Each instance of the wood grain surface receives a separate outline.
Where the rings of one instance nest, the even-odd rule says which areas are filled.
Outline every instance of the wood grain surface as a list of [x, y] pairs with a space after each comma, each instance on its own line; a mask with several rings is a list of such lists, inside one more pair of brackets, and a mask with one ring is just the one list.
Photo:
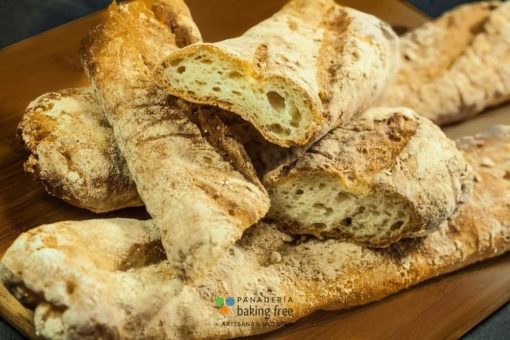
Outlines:
[[[102, 19], [102, 13], [96, 13], [0, 50], [0, 178], [0, 256], [20, 233], [38, 225], [69, 219], [79, 220], [99, 216], [68, 205], [50, 196], [22, 170], [22, 163], [26, 154], [16, 138], [16, 127], [28, 102], [46, 92], [63, 88], [87, 85], [87, 81], [81, 69], [78, 53], [79, 42], [89, 27]], [[352, 338], [356, 339], [385, 338], [455, 338], [463, 334], [500, 306], [510, 300], [510, 253], [503, 256], [430, 281], [379, 302], [348, 311], [332, 312], [317, 312], [293, 325], [269, 334], [270, 338], [289, 339], [319, 338], [324, 339]], [[285, 0], [189, 0], [187, 2], [206, 41], [214, 41], [238, 35], [254, 24], [268, 17], [282, 6]], [[345, 0], [339, 2], [374, 14], [397, 26], [412, 27], [426, 21], [425, 17], [400, 1]], [[28, 337], [33, 337], [32, 312], [24, 308], [0, 284], [0, 315]], [[510, 123], [510, 107], [501, 107], [463, 124], [447, 128], [446, 132], [454, 137], [475, 133], [494, 123]], [[127, 209], [120, 212], [99, 215], [103, 217], [121, 216], [136, 217], [146, 214], [143, 209]]]

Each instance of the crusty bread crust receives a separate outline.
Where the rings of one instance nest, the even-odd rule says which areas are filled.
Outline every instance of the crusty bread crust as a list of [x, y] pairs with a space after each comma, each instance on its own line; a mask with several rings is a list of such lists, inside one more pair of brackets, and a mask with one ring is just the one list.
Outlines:
[[330, 132], [294, 162], [271, 171], [263, 179], [271, 198], [271, 208], [269, 214], [288, 232], [298, 234], [310, 234], [319, 237], [331, 237], [377, 247], [385, 247], [403, 238], [423, 236], [436, 230], [445, 219], [450, 218], [469, 195], [472, 182], [472, 175], [465, 160], [452, 141], [448, 139], [440, 129], [427, 119], [406, 108], [370, 108], [344, 125]]
[[28, 105], [18, 129], [21, 137], [30, 154], [24, 164], [25, 170], [44, 186], [47, 192], [69, 203], [98, 213], [111, 211], [127, 207], [143, 205], [123, 158], [114, 139], [113, 132], [91, 88], [76, 88], [47, 93], [37, 98]]
[[[214, 105], [236, 113], [254, 125], [267, 140], [282, 146], [306, 145], [314, 141], [371, 104], [394, 75], [398, 62], [398, 38], [388, 25], [374, 17], [336, 4], [333, 0], [293, 0], [270, 18], [253, 27], [240, 37], [215, 43], [194, 44], [173, 53], [164, 62], [162, 72], [169, 92], [193, 102]], [[252, 99], [257, 101], [258, 105], [250, 104]], [[194, 67], [198, 69], [196, 73], [190, 73]]]
[[460, 6], [445, 14], [435, 21], [427, 23], [405, 34], [401, 39], [401, 67], [394, 83], [386, 89], [376, 105], [387, 106], [404, 106], [409, 107], [440, 125], [462, 121], [482, 112], [486, 108], [500, 104], [510, 99], [510, 2], [477, 2]]
[[269, 207], [269, 199], [242, 147], [230, 134], [227, 127], [215, 116], [180, 99], [169, 95], [159, 87], [154, 68], [164, 57], [177, 48], [176, 35], [169, 31], [142, 2], [132, 2], [122, 5], [109, 6], [105, 22], [93, 28], [82, 43], [82, 55], [84, 66], [104, 108], [106, 117], [113, 129], [118, 146], [124, 156], [139, 193], [155, 223], [161, 230], [163, 244], [170, 260], [180, 265], [183, 275], [191, 279], [197, 279], [214, 266], [227, 247], [241, 237], [243, 231], [264, 216]]
[[[33, 100], [29, 105], [19, 126], [19, 133], [27, 149], [30, 153], [25, 164], [25, 170], [44, 186], [47, 192], [76, 206], [88, 209], [94, 212], [106, 212], [143, 204], [139, 196], [124, 159], [116, 143], [112, 130], [94, 91], [91, 87], [68, 89], [47, 93]], [[285, 164], [295, 159], [305, 151], [304, 147], [284, 148], [267, 142], [253, 126], [236, 115], [224, 110], [208, 110], [210, 114], [215, 114], [228, 128], [229, 134], [243, 145], [260, 178], [266, 173], [281, 164]], [[76, 179], [76, 174], [86, 179]]]
[[151, 5], [151, 8], [156, 18], [171, 30], [174, 35], [175, 45], [180, 48], [198, 42], [202, 41], [201, 33], [193, 20], [189, 9], [183, 0], [142, 0]]
[[[18, 128], [20, 137], [30, 153], [25, 164], [25, 170], [44, 186], [48, 193], [76, 206], [88, 209], [94, 212], [107, 212], [129, 207], [143, 205], [129, 172], [123, 156], [117, 146], [112, 130], [92, 87], [66, 89], [47, 93], [33, 100], [28, 106]], [[286, 148], [267, 142], [252, 125], [231, 112], [220, 110], [213, 110], [228, 128], [230, 134], [243, 145], [260, 178], [269, 171], [282, 164], [290, 163], [305, 151], [307, 147]], [[85, 179], [76, 179], [76, 173]]]
[[[125, 161], [115, 141], [112, 130], [92, 87], [66, 89], [41, 95], [29, 104], [19, 125], [19, 134], [30, 154], [24, 165], [25, 170], [44, 186], [47, 192], [71, 204], [99, 213], [112, 211], [124, 208], [143, 205], [129, 172]], [[150, 5], [154, 15], [175, 35], [175, 41], [178, 46], [184, 46], [201, 40], [201, 36], [185, 4], [179, 0], [146, 0], [146, 4]]]
[[[347, 242], [302, 238], [296, 239], [278, 230], [277, 226], [262, 222], [247, 231], [239, 242], [226, 251], [217, 269], [199, 286], [184, 284], [164, 255], [157, 227], [150, 221], [119, 219], [63, 222], [42, 226], [22, 234], [7, 251], [2, 260], [1, 280], [21, 302], [35, 307], [35, 324], [37, 333], [47, 339], [96, 337], [183, 339], [206, 338], [226, 338], [262, 333], [294, 321], [319, 309], [342, 309], [375, 301], [430, 278], [456, 270], [472, 263], [510, 251], [510, 157], [510, 127], [499, 126], [484, 134], [462, 139], [457, 143], [477, 175], [471, 200], [460, 208], [454, 220], [443, 224], [439, 230], [423, 238], [403, 240], [384, 250], [373, 250]], [[234, 311], [224, 314], [214, 307], [216, 296], [231, 296], [238, 297], [291, 297], [293, 301], [280, 303], [282, 307], [294, 309], [291, 316], [273, 316], [268, 320], [262, 316], [236, 316]], [[250, 306], [236, 300], [236, 305], [245, 308]], [[273, 308], [276, 302], [261, 306]], [[227, 323], [242, 322], [244, 327]]]

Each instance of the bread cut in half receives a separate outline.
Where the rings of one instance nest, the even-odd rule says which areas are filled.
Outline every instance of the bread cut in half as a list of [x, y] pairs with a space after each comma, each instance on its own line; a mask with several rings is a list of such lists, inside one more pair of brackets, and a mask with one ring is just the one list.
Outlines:
[[423, 236], [437, 229], [442, 222], [453, 214], [469, 193], [472, 177], [467, 164], [453, 142], [446, 137], [442, 131], [427, 119], [419, 116], [410, 109], [400, 108], [371, 108], [342, 127], [333, 130], [292, 164], [278, 168], [265, 176], [264, 181], [271, 198], [270, 216], [279, 222], [287, 232], [299, 234], [311, 234], [321, 238], [335, 238], [352, 241], [376, 247], [385, 247], [405, 237]]
[[401, 36], [401, 67], [393, 84], [387, 88], [376, 105], [385, 106], [404, 106], [409, 107], [440, 125], [462, 121], [480, 113], [485, 109], [502, 103], [510, 99], [510, 2], [477, 2], [460, 6], [446, 13], [436, 20], [425, 24]]
[[332, 0], [292, 0], [272, 17], [258, 24], [239, 37], [215, 43], [198, 43], [174, 52], [164, 61], [162, 71], [168, 92], [196, 103], [215, 105], [238, 114], [257, 128], [267, 140], [282, 146], [304, 145], [314, 141], [331, 129], [371, 104], [394, 75], [398, 61], [398, 38], [389, 26], [375, 17], [338, 5]]
[[[423, 281], [458, 269], [481, 260], [496, 256], [510, 250], [510, 179], [510, 127], [498, 127], [484, 134], [462, 139], [458, 144], [477, 175], [470, 201], [460, 207], [457, 215], [438, 230], [420, 239], [403, 240], [387, 249], [372, 249], [349, 242], [298, 237], [294, 238], [278, 230], [277, 225], [261, 222], [246, 232], [241, 240], [227, 249], [216, 270], [210, 273], [202, 285], [190, 285], [179, 278], [173, 264], [165, 259], [158, 228], [152, 222], [126, 219], [112, 219], [60, 222], [33, 229], [20, 235], [3, 256], [0, 268], [0, 280], [22, 303], [35, 309], [34, 320], [36, 333], [43, 338], [91, 339], [103, 338], [140, 339], [222, 339], [267, 332], [322, 309], [346, 309], [378, 300]], [[238, 316], [235, 312], [221, 313], [215, 303], [216, 297], [231, 296], [250, 298], [268, 297], [270, 303], [257, 306], [293, 308], [293, 314], [272, 314], [268, 324], [264, 314]], [[255, 303], [236, 302], [235, 307], [248, 308]], [[229, 327], [227, 323], [245, 323], [244, 327]], [[270, 302], [284, 297], [293, 299], [289, 302]], [[487, 166], [486, 159], [492, 159], [493, 166]]]
[[[81, 45], [83, 63], [113, 131], [118, 146], [125, 159], [140, 196], [155, 224], [160, 228], [162, 241], [169, 261], [177, 264], [181, 275], [191, 280], [199, 280], [214, 267], [227, 248], [242, 236], [243, 231], [263, 217], [269, 208], [269, 198], [242, 146], [232, 135], [215, 113], [170, 95], [161, 88], [154, 68], [161, 63], [164, 57], [178, 48], [178, 37], [183, 27], [172, 26], [170, 31], [159, 19], [156, 12], [141, 0], [108, 7], [105, 21], [91, 30]], [[167, 7], [177, 16], [189, 17], [189, 11], [179, 12], [179, 8]]]
[[135, 206], [143, 205], [123, 158], [113, 136], [113, 132], [91, 88], [76, 88], [47, 93], [37, 98], [28, 105], [18, 129], [21, 137], [29, 153], [23, 168], [45, 187], [47, 192], [71, 204], [99, 213]]

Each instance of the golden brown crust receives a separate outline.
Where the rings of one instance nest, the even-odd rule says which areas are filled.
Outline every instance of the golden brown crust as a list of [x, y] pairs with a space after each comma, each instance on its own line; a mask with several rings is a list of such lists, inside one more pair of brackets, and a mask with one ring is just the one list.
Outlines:
[[[192, 102], [217, 106], [236, 113], [254, 125], [268, 141], [285, 147], [310, 144], [360, 111], [369, 106], [382, 91], [395, 72], [398, 61], [398, 38], [388, 25], [369, 15], [347, 8], [339, 6], [332, 0], [293, 0], [272, 17], [255, 26], [240, 37], [211, 44], [207, 43], [195, 44], [174, 52], [164, 62], [162, 71], [169, 92]], [[192, 91], [176, 80], [188, 78], [196, 84], [214, 83], [216, 78], [226, 80], [215, 74], [223, 74], [221, 62], [229, 67], [229, 75], [234, 74], [238, 77], [237, 86], [227, 89], [226, 81], [209, 91], [204, 86]], [[275, 113], [269, 109], [271, 92], [285, 97], [286, 113], [279, 115], [290, 121], [273, 119]], [[241, 82], [247, 82], [256, 88], [240, 102], [234, 100], [244, 86]], [[250, 108], [247, 102], [266, 90], [268, 99], [260, 98], [262, 104]], [[190, 67], [195, 64], [203, 69], [189, 76]], [[231, 91], [231, 95], [221, 96], [226, 91]]]
[[405, 106], [413, 109], [438, 124], [442, 125], [465, 120], [480, 113], [485, 109], [510, 100], [510, 43], [509, 36], [510, 26], [510, 3], [500, 2], [475, 2], [457, 7], [434, 21], [425, 24], [405, 34], [401, 39], [401, 66], [395, 82], [387, 88], [376, 104], [382, 106]]
[[[44, 186], [47, 192], [72, 204], [98, 213], [111, 211], [129, 207], [143, 205], [126, 165], [125, 161], [117, 146], [110, 126], [92, 88], [62, 89], [42, 95], [30, 103], [19, 126], [19, 133], [31, 155], [24, 165], [25, 170]], [[200, 32], [192, 20], [188, 8], [179, 0], [143, 0], [153, 10], [156, 17], [168, 27], [175, 37], [176, 43], [181, 47], [201, 40]], [[138, 6], [141, 11], [146, 6]]]
[[227, 247], [241, 237], [242, 231], [263, 218], [269, 207], [269, 200], [266, 192], [257, 178], [253, 167], [245, 155], [242, 146], [232, 138], [220, 120], [200, 113], [196, 107], [168, 94], [159, 87], [154, 68], [166, 55], [177, 49], [176, 37], [141, 2], [132, 2], [122, 5], [109, 7], [106, 21], [90, 31], [83, 43], [82, 50], [83, 62], [114, 132], [117, 143], [126, 160], [140, 195], [155, 223], [161, 228], [163, 244], [170, 259], [181, 266], [184, 275], [195, 280], [213, 266]]
[[25, 170], [44, 186], [47, 192], [62, 199], [71, 204], [97, 212], [106, 212], [132, 206], [139, 206], [143, 204], [139, 197], [124, 160], [115, 142], [112, 130], [108, 123], [92, 89], [88, 88], [77, 88], [48, 93], [37, 98], [29, 104], [19, 125], [19, 133], [27, 149], [30, 153], [24, 164]]
[[[112, 211], [133, 206], [143, 205], [128, 170], [123, 157], [118, 148], [111, 128], [92, 88], [86, 87], [74, 89], [66, 89], [45, 94], [35, 99], [29, 106], [19, 126], [19, 133], [30, 154], [25, 164], [26, 171], [42, 184], [49, 193], [74, 205], [96, 212]], [[207, 139], [219, 147], [219, 142], [230, 144], [233, 138], [243, 144], [247, 155], [235, 146], [225, 153], [236, 153], [241, 158], [230, 160], [236, 162], [247, 163], [251, 160], [260, 177], [279, 165], [289, 163], [297, 158], [306, 149], [297, 147], [285, 148], [267, 142], [253, 126], [236, 115], [224, 110], [202, 107], [198, 111], [207, 111], [207, 115], [201, 114], [201, 121], [207, 118], [214, 121], [218, 116], [223, 123], [219, 132], [228, 135], [227, 139], [216, 137]], [[79, 174], [84, 174], [88, 179], [69, 181], [69, 166], [57, 167], [60, 163], [53, 159], [59, 154], [66, 155], [67, 162]], [[244, 170], [244, 175], [248, 178], [253, 178], [253, 173]]]
[[[405, 108], [371, 108], [343, 126], [332, 131], [312, 147], [292, 164], [280, 167], [265, 176], [264, 183], [268, 189], [272, 202], [269, 215], [289, 232], [299, 234], [310, 234], [320, 237], [331, 237], [377, 247], [385, 247], [403, 238], [423, 236], [436, 230], [443, 221], [453, 215], [459, 205], [465, 201], [471, 188], [472, 176], [462, 155], [440, 129], [428, 120]], [[337, 195], [338, 199], [331, 202], [329, 198]]]
[[[292, 322], [319, 309], [342, 309], [372, 302], [433, 277], [453, 271], [478, 261], [510, 251], [510, 157], [510, 127], [496, 127], [487, 133], [460, 140], [459, 146], [477, 174], [477, 181], [470, 201], [461, 207], [455, 219], [442, 225], [439, 230], [421, 239], [403, 240], [384, 250], [374, 250], [350, 243], [333, 240], [324, 241], [306, 238], [295, 239], [279, 231], [274, 224], [260, 223], [247, 231], [241, 240], [227, 251], [216, 271], [212, 272], [200, 286], [187, 285], [179, 279], [174, 268], [161, 257], [161, 252], [147, 253], [148, 249], [160, 249], [158, 229], [150, 222], [121, 219], [63, 222], [39, 227], [21, 235], [9, 249], [2, 260], [1, 279], [18, 298], [26, 297], [37, 306], [35, 312], [36, 331], [43, 337], [62, 338], [98, 337], [105, 334], [125, 338], [157, 338], [180, 339], [228, 338], [266, 332], [285, 323]], [[292, 302], [246, 303], [237, 300], [233, 311], [223, 315], [215, 306], [216, 296], [292, 298]], [[264, 315], [236, 316], [235, 307], [248, 308], [250, 304], [273, 308], [276, 304], [294, 310], [291, 316], [270, 316], [270, 326], [264, 326]], [[244, 326], [232, 325], [232, 321], [246, 324]], [[98, 232], [106, 237], [97, 238]], [[129, 257], [134, 263], [125, 262]]]
[[174, 34], [177, 47], [184, 47], [191, 44], [202, 41], [201, 34], [198, 29], [191, 16], [189, 9], [183, 1], [179, 0], [152, 0], [152, 9], [157, 19], [166, 25]]

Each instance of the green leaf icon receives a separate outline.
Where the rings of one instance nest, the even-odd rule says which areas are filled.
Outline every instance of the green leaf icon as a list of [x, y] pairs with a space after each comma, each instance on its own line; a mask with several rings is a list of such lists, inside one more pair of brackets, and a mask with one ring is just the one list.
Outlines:
[[222, 307], [224, 304], [224, 298], [219, 296], [217, 296], [215, 302], [215, 306], [218, 307]]

